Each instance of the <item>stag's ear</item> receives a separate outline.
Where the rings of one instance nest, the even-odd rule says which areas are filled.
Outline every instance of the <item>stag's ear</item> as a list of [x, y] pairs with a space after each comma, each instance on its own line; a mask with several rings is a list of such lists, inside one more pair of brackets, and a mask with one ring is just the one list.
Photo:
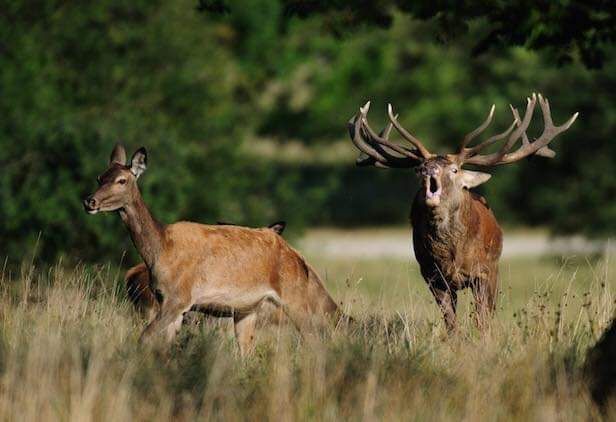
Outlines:
[[463, 187], [469, 189], [478, 186], [483, 183], [487, 182], [491, 177], [491, 175], [486, 173], [474, 171], [466, 170], [461, 170], [461, 178]]
[[137, 178], [146, 170], [147, 166], [147, 153], [146, 148], [142, 147], [136, 151], [131, 159], [131, 165], [130, 170]]
[[126, 153], [124, 148], [120, 143], [116, 143], [110, 157], [109, 164], [110, 166], [115, 163], [122, 164], [120, 165], [125, 165], [126, 163]]
[[281, 235], [286, 227], [286, 222], [282, 221], [278, 221], [269, 225], [268, 228], [272, 230], [278, 234]]

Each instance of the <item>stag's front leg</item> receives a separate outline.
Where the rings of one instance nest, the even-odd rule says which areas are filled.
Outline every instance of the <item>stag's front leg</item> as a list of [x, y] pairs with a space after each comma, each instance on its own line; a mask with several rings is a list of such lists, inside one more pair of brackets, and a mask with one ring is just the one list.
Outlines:
[[436, 301], [440, 308], [443, 315], [448, 332], [453, 332], [456, 327], [456, 317], [457, 295], [456, 291], [448, 288], [444, 289], [433, 287], [431, 287], [431, 291], [434, 296]]

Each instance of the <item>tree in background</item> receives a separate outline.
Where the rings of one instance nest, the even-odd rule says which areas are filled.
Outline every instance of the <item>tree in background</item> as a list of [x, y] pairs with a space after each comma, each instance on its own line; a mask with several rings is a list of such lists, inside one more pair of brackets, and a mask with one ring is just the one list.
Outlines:
[[[484, 118], [490, 104], [496, 102], [501, 126], [509, 119], [507, 103], [522, 104], [526, 96], [535, 91], [546, 93], [554, 106], [555, 120], [578, 110], [582, 114], [567, 136], [556, 143], [557, 158], [553, 160], [535, 158], [516, 168], [495, 170], [499, 175], [487, 188], [492, 207], [509, 222], [547, 225], [559, 233], [583, 232], [597, 237], [616, 233], [615, 172], [616, 143], [610, 141], [616, 131], [613, 115], [616, 106], [611, 87], [616, 83], [614, 48], [616, 30], [614, 8], [607, 2], [482, 2], [403, 2], [395, 0], [368, 2], [256, 0], [248, 3], [270, 13], [267, 20], [272, 28], [278, 28], [275, 51], [268, 66], [272, 71], [262, 97], [267, 106], [257, 127], [263, 137], [296, 138], [311, 144], [330, 142], [339, 133], [344, 122], [368, 99], [372, 99], [373, 122], [385, 122], [385, 104], [390, 102], [396, 105], [401, 117], [422, 139], [451, 148], [468, 131]], [[386, 221], [377, 218], [372, 205], [360, 191], [342, 183], [343, 190], [334, 194], [331, 208], [361, 224], [406, 221], [408, 197], [392, 205], [393, 193], [388, 197], [390, 207], [401, 211], [388, 213]], [[251, 8], [242, 3], [241, 10], [231, 2], [201, 0], [200, 7], [203, 12], [235, 27], [239, 19], [246, 20]], [[388, 188], [362, 185], [369, 193], [387, 192]], [[244, 39], [253, 38], [249, 32], [242, 31]], [[241, 28], [262, 28], [255, 23]]]
[[[63, 254], [90, 260], [119, 259], [123, 250], [133, 251], [127, 235], [114, 217], [85, 218], [80, 199], [91, 191], [114, 143], [120, 138], [130, 150], [145, 144], [150, 151], [150, 169], [140, 182], [147, 202], [163, 222], [185, 219], [212, 222], [219, 219], [254, 225], [285, 218], [294, 230], [305, 224], [393, 224], [407, 221], [412, 176], [403, 172], [369, 172], [354, 168], [349, 155], [320, 164], [305, 159], [298, 164], [271, 162], [249, 150], [264, 137], [282, 143], [300, 143], [333, 155], [332, 143], [339, 142], [352, 151], [344, 123], [366, 99], [373, 99], [373, 125], [385, 122], [385, 104], [392, 101], [401, 113], [401, 120], [435, 149], [449, 149], [484, 117], [491, 103], [496, 102], [499, 112], [495, 126], [500, 129], [509, 122], [507, 102], [523, 103], [523, 98], [535, 89], [545, 93], [554, 105], [555, 121], [577, 110], [582, 114], [566, 137], [557, 141], [555, 160], [532, 159], [523, 165], [497, 170], [498, 176], [486, 188], [492, 205], [503, 221], [527, 224], [546, 224], [560, 232], [579, 231], [602, 236], [616, 232], [615, 169], [616, 143], [609, 141], [616, 131], [615, 106], [611, 87], [616, 84], [616, 63], [608, 34], [599, 36], [603, 68], [592, 71], [576, 62], [559, 68], [541, 55], [519, 47], [509, 48], [505, 34], [493, 38], [502, 43], [475, 57], [470, 54], [499, 19], [482, 15], [468, 4], [457, 12], [467, 36], [435, 44], [435, 35], [443, 37], [443, 13], [429, 8], [408, 10], [391, 1], [363, 2], [374, 9], [334, 7], [338, 2], [302, 3], [277, 0], [249, 0], [234, 8], [220, 0], [206, 5], [228, 13], [197, 12], [194, 1], [170, 2], [105, 0], [80, 5], [52, 0], [10, 2], [0, 16], [0, 166], [0, 252], [18, 260], [40, 236], [41, 257], [50, 261]], [[510, 30], [524, 34], [531, 23], [579, 6], [573, 2], [549, 7], [548, 15], [539, 13], [541, 5], [520, 11], [520, 25]], [[353, 31], [340, 38], [333, 29], [346, 27], [345, 16], [354, 22]], [[569, 56], [584, 58], [576, 40]], [[498, 2], [494, 10], [505, 16], [509, 6]], [[374, 18], [378, 25], [364, 25]]]
[[[274, 170], [240, 153], [241, 142], [254, 126], [252, 103], [243, 100], [250, 78], [227, 45], [225, 27], [204, 25], [202, 16], [194, 12], [190, 2], [172, 5], [159, 1], [126, 2], [111, 0], [82, 4], [50, 0], [35, 2], [17, 1], [6, 5], [0, 18], [0, 50], [3, 56], [0, 71], [0, 163], [2, 167], [0, 183], [0, 241], [2, 254], [18, 260], [38, 241], [40, 257], [49, 261], [63, 254], [83, 259], [120, 258], [123, 251], [132, 251], [128, 237], [115, 218], [86, 218], [79, 200], [95, 187], [97, 174], [101, 171], [115, 142], [121, 139], [131, 151], [144, 144], [150, 150], [150, 169], [141, 182], [146, 200], [161, 221], [170, 222], [181, 218], [213, 222], [219, 219], [257, 225], [283, 218], [278, 212], [277, 200], [296, 211], [294, 224], [298, 227], [307, 214], [297, 203], [293, 179], [278, 181]], [[312, 192], [303, 192], [310, 201]]]
[[[481, 20], [482, 30], [474, 36], [473, 55], [478, 55], [492, 49], [501, 49], [513, 46], [522, 46], [532, 50], [539, 50], [550, 55], [560, 63], [570, 62], [578, 58], [589, 68], [601, 67], [606, 59], [611, 45], [616, 41], [616, 9], [609, 0], [575, 1], [528, 0], [515, 2], [501, 0], [488, 2], [475, 0], [457, 1], [420, 1], [386, 0], [369, 1], [357, 0], [346, 1], [336, 0], [280, 0], [280, 7], [285, 17], [290, 18], [295, 16], [306, 18], [316, 15], [321, 16], [324, 27], [336, 34], [341, 34], [365, 25], [388, 28], [393, 25], [395, 12], [405, 13], [422, 20], [432, 20], [435, 24], [435, 36], [441, 40], [452, 40], [470, 32], [473, 21]], [[217, 13], [227, 13], [236, 11], [228, 0], [199, 0], [199, 10]]]

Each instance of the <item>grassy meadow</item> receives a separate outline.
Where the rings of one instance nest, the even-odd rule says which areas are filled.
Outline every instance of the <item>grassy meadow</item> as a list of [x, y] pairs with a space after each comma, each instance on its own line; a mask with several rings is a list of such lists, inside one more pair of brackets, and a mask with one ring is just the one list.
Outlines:
[[358, 324], [300, 338], [291, 327], [273, 327], [260, 331], [257, 348], [251, 357], [240, 358], [228, 320], [211, 320], [184, 328], [173, 346], [141, 349], [136, 342], [143, 324], [125, 298], [122, 283], [123, 272], [114, 265], [71, 267], [61, 262], [45, 271], [26, 261], [20, 271], [3, 270], [0, 276], [0, 420], [198, 420], [491, 420], [587, 420], [601, 417], [590, 401], [581, 374], [586, 352], [613, 316], [616, 263], [609, 256], [513, 258], [502, 261], [498, 311], [489, 331], [481, 334], [473, 327], [470, 293], [461, 295], [458, 310], [460, 329], [456, 335], [447, 337], [438, 311], [413, 260], [334, 259], [316, 255], [308, 257], [321, 274], [332, 294], [356, 320]]

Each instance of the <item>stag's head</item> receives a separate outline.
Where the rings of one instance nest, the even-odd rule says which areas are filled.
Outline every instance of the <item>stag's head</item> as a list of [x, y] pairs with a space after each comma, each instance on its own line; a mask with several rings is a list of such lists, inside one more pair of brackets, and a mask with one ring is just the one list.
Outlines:
[[421, 188], [420, 197], [428, 207], [434, 207], [440, 205], [442, 199], [447, 198], [451, 204], [457, 204], [461, 196], [463, 189], [469, 189], [478, 185], [488, 180], [492, 176], [486, 173], [468, 170], [463, 170], [457, 162], [451, 160], [445, 156], [434, 156], [425, 160], [415, 168], [416, 174], [419, 178], [421, 183]]
[[147, 164], [147, 153], [145, 148], [141, 148], [135, 152], [131, 159], [130, 163], [126, 166], [126, 153], [124, 147], [117, 143], [111, 154], [107, 170], [100, 175], [97, 179], [99, 186], [97, 190], [91, 195], [86, 198], [83, 203], [86, 211], [90, 214], [95, 214], [99, 212], [114, 211], [124, 208], [138, 193], [137, 180], [141, 174], [145, 171]]
[[[419, 198], [429, 207], [456, 205], [463, 196], [463, 191], [477, 186], [487, 181], [492, 176], [487, 173], [465, 169], [464, 165], [471, 165], [487, 168], [499, 165], [512, 163], [532, 155], [536, 155], [551, 158], [556, 154], [547, 146], [551, 140], [569, 128], [578, 116], [576, 112], [564, 125], [556, 126], [552, 122], [548, 100], [539, 95], [533, 94], [527, 101], [526, 112], [521, 120], [517, 110], [512, 105], [513, 123], [503, 132], [470, 147], [471, 142], [487, 129], [492, 121], [495, 109], [493, 105], [486, 120], [478, 127], [463, 138], [460, 146], [455, 153], [440, 155], [433, 154], [416, 138], [401, 126], [393, 112], [392, 105], [388, 106], [389, 124], [378, 134], [369, 127], [367, 118], [370, 102], [359, 109], [359, 113], [349, 120], [349, 132], [354, 145], [361, 151], [356, 163], [361, 166], [371, 165], [382, 168], [414, 168], [422, 184]], [[528, 138], [526, 131], [531, 121], [537, 100], [542, 110], [544, 125], [543, 133], [532, 142]], [[391, 142], [388, 137], [394, 127], [404, 139], [410, 143], [410, 147]], [[495, 153], [479, 154], [488, 147], [507, 139]]]

